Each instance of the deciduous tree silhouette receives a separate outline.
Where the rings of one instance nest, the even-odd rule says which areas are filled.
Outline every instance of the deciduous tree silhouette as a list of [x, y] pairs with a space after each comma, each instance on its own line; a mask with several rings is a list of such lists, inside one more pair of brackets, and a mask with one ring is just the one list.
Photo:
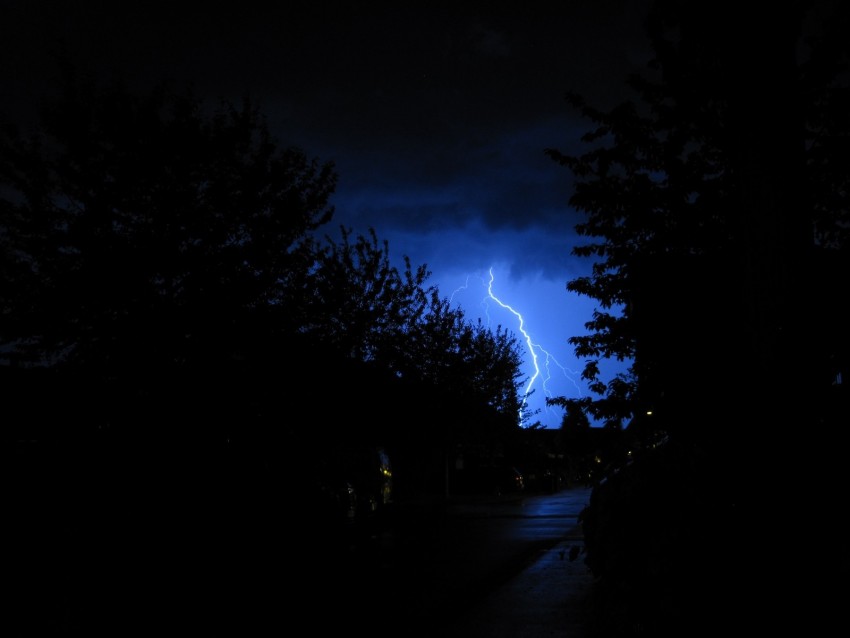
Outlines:
[[[792, 481], [799, 468], [825, 478], [813, 496], [833, 527], [832, 507], [841, 459], [833, 453], [837, 426], [847, 419], [847, 329], [839, 325], [835, 300], [842, 298], [848, 271], [848, 131], [845, 40], [800, 41], [805, 13], [799, 5], [755, 17], [726, 6], [658, 2], [647, 23], [656, 53], [654, 76], [629, 81], [641, 99], [601, 112], [574, 94], [569, 99], [596, 127], [583, 137], [594, 149], [579, 155], [548, 151], [577, 178], [572, 204], [587, 215], [576, 231], [596, 241], [574, 248], [574, 255], [597, 258], [591, 275], [568, 282], [568, 289], [596, 299], [601, 307], [587, 325], [590, 334], [570, 339], [578, 355], [587, 359], [584, 375], [599, 398], [581, 403], [560, 400], [565, 407], [580, 408], [618, 428], [626, 423], [645, 448], [644, 462], [625, 465], [596, 491], [589, 524], [589, 560], [610, 586], [610, 630], [624, 632], [636, 622], [650, 632], [683, 631], [688, 619], [710, 613], [699, 600], [708, 594], [699, 582], [722, 559], [745, 565], [774, 596], [797, 591], [760, 545], [784, 503], [775, 486]], [[752, 623], [760, 618], [743, 587], [729, 587], [725, 603]], [[607, 381], [600, 377], [600, 359], [632, 360], [628, 373]], [[736, 536], [727, 543], [710, 543], [716, 515], [734, 523]], [[846, 555], [846, 541], [829, 531], [834, 556]], [[719, 624], [730, 619], [725, 613], [714, 617]], [[735, 495], [724, 502], [718, 491]]]
[[376, 375], [360, 375], [345, 382], [359, 387], [359, 396], [373, 397], [366, 422], [401, 440], [416, 440], [441, 448], [478, 437], [478, 441], [490, 439], [501, 444], [516, 434], [522, 422], [522, 352], [516, 337], [499, 326], [494, 330], [479, 322], [469, 323], [461, 309], [452, 307], [435, 286], [426, 286], [429, 273], [425, 265], [414, 270], [407, 258], [402, 272], [390, 264], [387, 242], [380, 243], [374, 230], [351, 241], [351, 230], [343, 228], [339, 242], [328, 237], [316, 256], [315, 268], [308, 275], [302, 315], [306, 318], [300, 335], [311, 344], [321, 344], [321, 352], [331, 347], [350, 360], [366, 362]]
[[4, 275], [2, 340], [5, 357], [31, 363], [69, 366], [108, 379], [120, 376], [148, 384], [189, 367], [196, 371], [235, 355], [260, 323], [270, 325], [267, 316], [286, 304], [291, 274], [307, 268], [311, 254], [309, 234], [332, 217], [328, 201], [337, 181], [331, 165], [308, 159], [300, 149], [278, 149], [257, 109], [248, 100], [240, 107], [224, 105], [212, 111], [192, 96], [159, 89], [141, 98], [117, 86], [102, 91], [92, 86], [70, 84], [62, 99], [45, 108], [42, 127], [31, 137], [7, 127], [2, 144], [2, 212]]
[[292, 405], [322, 398], [296, 383], [287, 394], [285, 379], [297, 379], [316, 356], [371, 364], [385, 388], [355, 382], [373, 412], [394, 390], [393, 374], [430, 390], [419, 399], [435, 405], [456, 395], [516, 418], [519, 413], [520, 350], [511, 334], [471, 324], [427, 283], [427, 266], [395, 268], [374, 230], [366, 237], [317, 240], [316, 231], [332, 219], [330, 199], [337, 181], [333, 165], [309, 159], [301, 149], [280, 147], [259, 111], [247, 97], [241, 106], [212, 103], [161, 87], [141, 96], [118, 84], [104, 87], [79, 82], [70, 74], [64, 94], [46, 103], [40, 128], [24, 132], [6, 122], [0, 147], [0, 238], [4, 268], [0, 340], [3, 362], [69, 372], [55, 387], [100, 425], [117, 420], [162, 423], [165, 428], [192, 422], [246, 421], [258, 412], [292, 415]]
[[[309, 159], [300, 149], [279, 147], [253, 103], [217, 105], [162, 88], [140, 96], [117, 85], [103, 89], [70, 80], [66, 93], [46, 108], [41, 125], [30, 133], [4, 122], [0, 144], [0, 379], [5, 425], [17, 442], [9, 489], [15, 496], [11, 517], [22, 523], [13, 541], [22, 559], [12, 570], [20, 611], [13, 632], [30, 634], [55, 623], [72, 634], [93, 632], [100, 623], [166, 622], [167, 609], [147, 594], [172, 591], [188, 621], [197, 624], [201, 608], [213, 619], [225, 607], [241, 627], [276, 586], [264, 572], [286, 573], [292, 562], [280, 538], [287, 538], [299, 551], [348, 549], [348, 534], [327, 526], [351, 513], [338, 498], [353, 486], [369, 518], [385, 500], [376, 447], [391, 451], [394, 484], [407, 494], [426, 488], [433, 472], [444, 479], [449, 448], [473, 425], [500, 442], [519, 430], [519, 347], [511, 334], [470, 323], [429, 285], [427, 267], [396, 269], [374, 231], [367, 237], [318, 240], [314, 233], [333, 217], [334, 165]], [[45, 591], [41, 583], [63, 582], [65, 568], [80, 578], [73, 591]], [[259, 619], [268, 620], [274, 606], [262, 603]], [[191, 573], [174, 575], [179, 564]]]
[[[846, 354], [846, 335], [834, 322], [832, 299], [838, 298], [847, 260], [847, 205], [844, 199], [847, 123], [836, 115], [846, 102], [846, 89], [834, 83], [837, 74], [820, 57], [824, 49], [818, 48], [797, 65], [793, 55], [801, 14], [789, 13], [765, 29], [738, 27], [730, 32], [712, 9], [695, 16], [658, 13], [652, 28], [661, 75], [658, 83], [635, 77], [630, 82], [644, 100], [642, 106], [628, 102], [607, 112], [598, 111], [573, 94], [569, 100], [598, 126], [583, 138], [596, 148], [579, 156], [547, 151], [578, 178], [572, 205], [588, 214], [577, 232], [598, 241], [573, 248], [576, 256], [599, 257], [590, 276], [569, 281], [568, 289], [598, 300], [601, 308], [587, 326], [591, 333], [571, 339], [578, 355], [587, 359], [584, 375], [601, 398], [584, 406], [593, 415], [619, 424], [675, 401], [687, 405], [689, 391], [703, 395], [717, 378], [732, 392], [787, 396], [786, 377], [796, 390], [801, 378], [780, 374], [792, 357], [821, 388], [833, 381]], [[600, 378], [599, 360], [605, 358], [635, 361], [628, 374], [607, 382]], [[742, 358], [751, 371], [747, 376], [729, 374], [732, 358]], [[682, 25], [681, 41], [668, 39], [670, 22]], [[812, 399], [816, 387], [801, 393]]]

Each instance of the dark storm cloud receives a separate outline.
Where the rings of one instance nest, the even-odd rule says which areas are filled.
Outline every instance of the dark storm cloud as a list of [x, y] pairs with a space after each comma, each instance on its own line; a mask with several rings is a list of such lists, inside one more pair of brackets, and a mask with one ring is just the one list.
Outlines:
[[[566, 171], [546, 156], [543, 149], [569, 134], [580, 135], [564, 116], [543, 121], [515, 131], [491, 131], [488, 136], [473, 132], [464, 136], [435, 139], [428, 146], [418, 145], [412, 148], [365, 148], [361, 150], [341, 149], [334, 157], [341, 175], [337, 199], [346, 216], [362, 218], [371, 215], [375, 219], [409, 228], [420, 223], [425, 228], [434, 226], [434, 218], [445, 214], [444, 227], [448, 229], [466, 223], [471, 216], [480, 217], [486, 226], [522, 229], [532, 225], [544, 224], [552, 230], [560, 231], [573, 227], [578, 217], [568, 206], [570, 180]], [[414, 214], [408, 212], [415, 207], [422, 209]]]

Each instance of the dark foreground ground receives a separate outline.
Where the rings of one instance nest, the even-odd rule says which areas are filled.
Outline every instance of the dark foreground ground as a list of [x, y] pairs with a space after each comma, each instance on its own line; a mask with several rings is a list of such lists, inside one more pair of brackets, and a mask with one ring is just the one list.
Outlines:
[[352, 631], [411, 636], [508, 636], [579, 635], [578, 602], [590, 577], [580, 559], [569, 561], [570, 549], [581, 547], [575, 493], [529, 496], [534, 499], [571, 498], [569, 512], [543, 517], [548, 527], [534, 538], [500, 532], [518, 513], [517, 498], [470, 498], [454, 502], [405, 502], [378, 524], [351, 532], [323, 531], [280, 490], [229, 491], [228, 485], [210, 485], [209, 476], [177, 475], [167, 468], [131, 479], [118, 468], [56, 466], [41, 458], [15, 464], [9, 515], [13, 530], [8, 549], [12, 559], [11, 636], [264, 635]]

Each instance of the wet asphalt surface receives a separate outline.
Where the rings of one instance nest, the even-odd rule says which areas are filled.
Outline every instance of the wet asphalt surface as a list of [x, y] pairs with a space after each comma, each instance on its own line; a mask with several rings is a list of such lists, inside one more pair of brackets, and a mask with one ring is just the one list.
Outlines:
[[194, 506], [191, 493], [170, 496], [168, 508], [129, 497], [120, 507], [104, 507], [103, 501], [71, 502], [65, 494], [59, 502], [42, 499], [28, 500], [12, 511], [16, 534], [7, 544], [12, 556], [11, 636], [150, 636], [154, 635], [221, 636], [324, 635], [351, 631], [410, 636], [508, 636], [581, 635], [560, 630], [577, 622], [578, 610], [571, 607], [591, 581], [580, 559], [568, 561], [569, 550], [582, 546], [578, 515], [591, 496], [588, 488], [570, 488], [551, 494], [459, 499], [402, 504], [380, 527], [341, 539], [316, 536], [310, 526], [288, 515], [257, 519], [255, 503], [242, 503], [230, 509]]
[[[550, 494], [478, 499], [457, 499], [442, 507], [415, 507], [399, 513], [394, 525], [367, 544], [354, 548], [346, 562], [324, 566], [326, 573], [340, 587], [329, 589], [331, 605], [351, 620], [350, 628], [367, 630], [377, 622], [396, 635], [447, 636], [519, 636], [580, 635], [563, 631], [580, 623], [580, 610], [574, 607], [589, 587], [590, 577], [579, 552], [583, 548], [578, 516], [589, 500], [590, 489], [574, 488]], [[328, 622], [330, 630], [342, 616], [330, 616], [316, 620]]]

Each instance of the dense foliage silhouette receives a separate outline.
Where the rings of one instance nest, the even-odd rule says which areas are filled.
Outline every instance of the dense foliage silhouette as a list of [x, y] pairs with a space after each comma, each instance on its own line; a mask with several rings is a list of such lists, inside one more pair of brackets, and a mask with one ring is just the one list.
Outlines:
[[[315, 358], [359, 361], [420, 386], [432, 398], [461, 393], [503, 415], [518, 417], [521, 351], [513, 334], [470, 323], [426, 282], [430, 274], [425, 265], [398, 272], [376, 235], [354, 238], [344, 227], [339, 241], [315, 233], [333, 218], [330, 200], [337, 178], [332, 164], [309, 158], [298, 148], [279, 148], [259, 111], [251, 103], [211, 105], [188, 92], [177, 93], [162, 86], [145, 95], [134, 94], [119, 83], [102, 88], [70, 77], [61, 97], [46, 102], [39, 129], [23, 132], [10, 123], [5, 124], [2, 148], [3, 310], [2, 359], [17, 369], [52, 368], [97, 385], [99, 397], [122, 396], [101, 412], [100, 421], [141, 420], [132, 410], [119, 416], [121, 402], [177, 406], [169, 426], [175, 431], [195, 413], [221, 414], [226, 400], [231, 414], [253, 403], [281, 401], [272, 394], [261, 399], [244, 381], [246, 370], [262, 369], [249, 375], [255, 387], [269, 386], [255, 377], [275, 378], [278, 394]], [[311, 419], [310, 403], [319, 393], [299, 401], [305, 422], [321, 427], [321, 412]], [[383, 401], [393, 385], [360, 390]]]
[[[513, 334], [469, 321], [430, 285], [426, 266], [395, 268], [376, 232], [355, 237], [344, 227], [338, 240], [316, 233], [332, 219], [336, 170], [296, 148], [281, 147], [248, 97], [241, 105], [217, 104], [162, 86], [140, 95], [117, 83], [102, 88], [69, 75], [60, 97], [47, 101], [39, 124], [29, 131], [4, 121], [0, 138], [0, 373], [5, 427], [15, 444], [11, 484], [15, 558], [14, 635], [77, 634], [108, 635], [116, 621], [145, 633], [161, 621], [210, 622], [221, 611], [240, 628], [267, 620], [275, 587], [260, 566], [291, 564], [282, 537], [300, 551], [347, 548], [348, 517], [372, 526], [380, 507], [396, 499], [443, 493], [449, 452], [471, 440], [502, 453], [520, 431], [521, 350]], [[386, 456], [392, 460], [392, 482], [378, 473]], [[342, 501], [352, 488], [351, 507]]]
[[[563, 428], [575, 431], [577, 409], [603, 420], [629, 444], [597, 487], [585, 520], [588, 564], [598, 577], [599, 631], [606, 635], [689, 634], [695, 622], [717, 630], [733, 623], [755, 627], [783, 622], [775, 605], [792, 604], [817, 565], [848, 573], [846, 526], [838, 523], [835, 505], [847, 484], [837, 443], [848, 418], [848, 332], [839, 308], [850, 273], [847, 186], [850, 163], [846, 41], [840, 37], [841, 14], [827, 18], [820, 39], [802, 40], [803, 7], [748, 17], [732, 8], [659, 2], [646, 22], [656, 54], [651, 72], [629, 81], [639, 99], [602, 112], [574, 94], [568, 98], [594, 125], [583, 138], [593, 149], [576, 156], [548, 150], [576, 179], [571, 204], [587, 215], [576, 231], [593, 241], [573, 249], [576, 255], [597, 259], [591, 275], [570, 281], [567, 287], [600, 303], [585, 335], [571, 339], [597, 398], [553, 401], [568, 408]], [[785, 514], [815, 507], [818, 515], [803, 525], [818, 549], [804, 576], [791, 571], [776, 551], [774, 525]], [[599, 361], [605, 357], [633, 361], [627, 373], [607, 381], [600, 376]], [[795, 489], [814, 476], [813, 491]], [[763, 605], [751, 597], [754, 589], [765, 595]], [[819, 590], [827, 601], [837, 594]]]

